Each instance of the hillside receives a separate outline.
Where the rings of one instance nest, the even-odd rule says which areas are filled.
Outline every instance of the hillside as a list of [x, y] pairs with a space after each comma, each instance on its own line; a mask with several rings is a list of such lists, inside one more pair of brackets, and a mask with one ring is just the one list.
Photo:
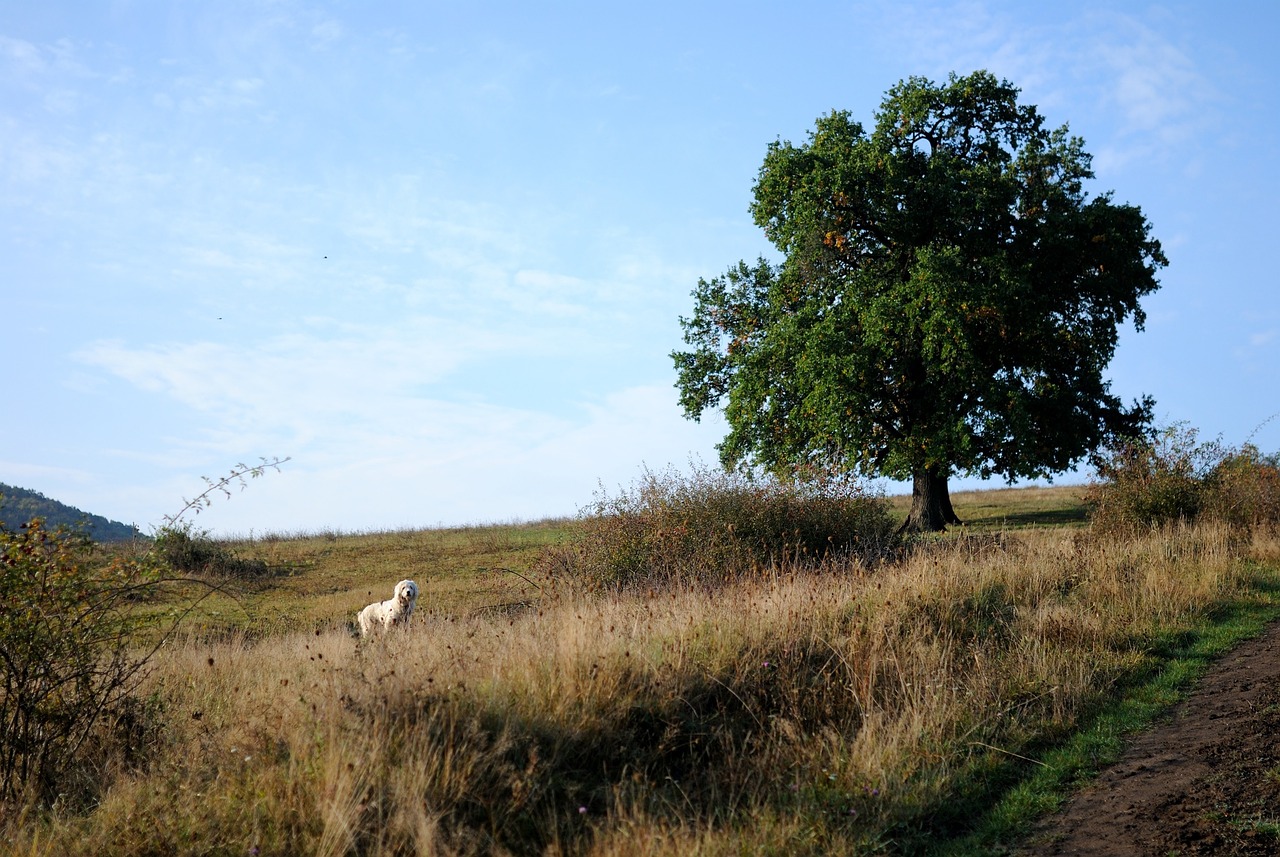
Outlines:
[[[1246, 540], [1208, 524], [1107, 533], [1087, 522], [1077, 486], [955, 493], [952, 504], [968, 523], [868, 565], [854, 557], [757, 568], [723, 580], [611, 589], [581, 584], [592, 519], [424, 530], [270, 535], [219, 541], [216, 547], [260, 566], [250, 574], [192, 572], [129, 602], [144, 634], [182, 628], [154, 653], [136, 697], [151, 700], [135, 745], [133, 721], [105, 721], [103, 741], [66, 762], [59, 782], [86, 782], [80, 800], [0, 833], [13, 853], [191, 854], [212, 840], [249, 853], [590, 853], [599, 855], [909, 853], [951, 855], [1042, 853], [1057, 843], [1061, 826], [1030, 826], [1122, 751], [1123, 738], [1157, 719], [1217, 657], [1279, 615], [1273, 530]], [[1251, 836], [1269, 850], [1213, 853], [1276, 853], [1266, 808], [1276, 763], [1262, 745], [1273, 724], [1261, 716], [1240, 726], [1218, 718], [1205, 727], [1249, 751], [1247, 768], [1227, 758], [1176, 807], [1184, 818], [1224, 812], [1214, 835]], [[404, 577], [419, 583], [417, 608], [404, 634], [353, 640], [352, 618]], [[122, 543], [99, 554], [128, 561], [137, 547]], [[1093, 841], [1120, 841], [1110, 829]]]
[[35, 517], [42, 517], [49, 527], [85, 525], [87, 532], [94, 540], [104, 542], [123, 541], [143, 536], [136, 527], [85, 512], [77, 508], [49, 498], [38, 492], [6, 484], [0, 482], [0, 520], [6, 527], [13, 529]]

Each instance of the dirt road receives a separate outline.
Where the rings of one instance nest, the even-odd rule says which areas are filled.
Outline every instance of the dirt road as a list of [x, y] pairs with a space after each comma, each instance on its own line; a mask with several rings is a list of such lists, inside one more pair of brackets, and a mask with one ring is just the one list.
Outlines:
[[1089, 855], [1123, 857], [1187, 855], [1280, 855], [1280, 622], [1222, 659], [1203, 679], [1191, 696], [1175, 710], [1167, 722], [1136, 738], [1122, 759], [1039, 827], [1022, 853], [1028, 855]]

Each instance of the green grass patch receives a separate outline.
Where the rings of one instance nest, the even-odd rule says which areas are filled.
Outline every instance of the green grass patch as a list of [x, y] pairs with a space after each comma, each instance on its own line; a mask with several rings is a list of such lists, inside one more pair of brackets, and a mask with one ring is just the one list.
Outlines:
[[[954, 529], [962, 531], [998, 531], [1050, 526], [1083, 526], [1088, 522], [1087, 509], [1083, 499], [1086, 486], [1080, 485], [1013, 488], [958, 492], [951, 495], [953, 507], [964, 526]], [[896, 515], [904, 519], [911, 505], [911, 495], [900, 495], [888, 498]]]
[[1215, 661], [1242, 643], [1261, 634], [1269, 623], [1280, 619], [1280, 568], [1255, 568], [1248, 597], [1219, 608], [1196, 627], [1155, 638], [1146, 650], [1147, 663], [1128, 680], [1115, 685], [1116, 692], [1067, 740], [1034, 753], [1035, 763], [1010, 757], [993, 765], [978, 763], [958, 785], [954, 821], [971, 825], [971, 831], [921, 848], [921, 852], [946, 857], [980, 857], [1015, 842], [1028, 832], [1033, 822], [1059, 808], [1079, 788], [1121, 757], [1127, 737], [1153, 726], [1192, 690], [1196, 681], [1212, 667]]
[[[220, 637], [244, 631], [252, 636], [325, 627], [345, 622], [369, 601], [388, 597], [396, 580], [413, 578], [422, 589], [419, 610], [460, 615], [534, 597], [538, 591], [519, 575], [535, 580], [534, 567], [547, 550], [564, 545], [585, 525], [582, 519], [553, 520], [410, 530], [344, 533], [332, 531], [264, 534], [249, 538], [216, 539], [215, 548], [241, 559], [265, 566], [265, 574], [204, 581], [218, 584], [215, 592], [202, 585], [168, 588], [151, 609], [166, 612], [185, 610], [198, 598], [183, 626], [197, 636]], [[960, 533], [1051, 525], [1085, 520], [1080, 485], [956, 493], [952, 503], [967, 524]], [[895, 512], [905, 516], [911, 498], [888, 498]], [[128, 543], [103, 548], [109, 552], [138, 550]]]
[[544, 550], [567, 539], [579, 523], [571, 520], [542, 521], [430, 529], [341, 534], [332, 532], [281, 534], [215, 540], [216, 550], [266, 569], [250, 576], [196, 574], [191, 583], [167, 586], [149, 609], [166, 614], [190, 610], [183, 622], [184, 630], [198, 637], [221, 638], [241, 632], [253, 637], [331, 627], [349, 622], [363, 605], [389, 597], [397, 580], [413, 579], [420, 585], [420, 611], [460, 615], [530, 599], [538, 593], [530, 568]]

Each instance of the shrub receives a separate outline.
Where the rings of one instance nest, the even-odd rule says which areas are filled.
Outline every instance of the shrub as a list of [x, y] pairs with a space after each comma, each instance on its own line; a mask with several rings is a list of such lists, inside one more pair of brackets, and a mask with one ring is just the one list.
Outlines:
[[149, 654], [137, 652], [129, 643], [130, 636], [144, 620], [129, 606], [155, 583], [157, 575], [144, 562], [93, 562], [91, 541], [81, 532], [60, 528], [49, 532], [38, 517], [15, 531], [0, 527], [0, 807], [27, 800], [47, 802], [61, 795], [73, 800], [74, 785], [87, 779], [74, 774], [96, 761], [77, 753], [96, 739], [95, 732], [105, 723], [133, 717], [132, 693], [141, 679]]
[[714, 582], [766, 567], [813, 567], [830, 558], [852, 557], [868, 563], [880, 558], [894, 542], [894, 526], [887, 503], [847, 481], [788, 482], [697, 468], [688, 477], [672, 470], [660, 474], [648, 470], [632, 488], [610, 498], [602, 489], [582, 514], [582, 525], [572, 543], [548, 550], [539, 561], [543, 571], [595, 586], [612, 587], [680, 581]]
[[1162, 431], [1153, 441], [1128, 441], [1104, 453], [1097, 462], [1097, 478], [1084, 497], [1091, 510], [1094, 525], [1107, 530], [1154, 526], [1177, 521], [1212, 521], [1243, 529], [1280, 525], [1280, 462], [1276, 456], [1265, 456], [1249, 443], [1238, 449], [1225, 447], [1218, 441], [1199, 443], [1196, 430], [1179, 424]]
[[1198, 518], [1205, 499], [1207, 481], [1222, 458], [1221, 446], [1217, 442], [1199, 443], [1197, 430], [1178, 424], [1162, 431], [1153, 439], [1135, 439], [1122, 442], [1100, 454], [1095, 461], [1096, 477], [1084, 496], [1094, 525], [1104, 529], [1129, 529]]
[[268, 570], [266, 563], [259, 559], [246, 559], [238, 557], [226, 547], [213, 539], [207, 531], [198, 530], [188, 522], [166, 524], [157, 533], [154, 540], [154, 550], [161, 561], [169, 568], [179, 573], [198, 574], [214, 577], [255, 577], [265, 575]]
[[1204, 513], [1213, 519], [1244, 529], [1274, 528], [1280, 524], [1280, 455], [1263, 456], [1256, 447], [1248, 444], [1225, 455], [1213, 471], [1204, 503]]

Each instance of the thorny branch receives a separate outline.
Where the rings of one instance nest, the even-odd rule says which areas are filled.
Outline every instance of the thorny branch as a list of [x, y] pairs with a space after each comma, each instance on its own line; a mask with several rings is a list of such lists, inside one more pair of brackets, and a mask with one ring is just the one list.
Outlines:
[[206, 490], [191, 500], [184, 499], [184, 505], [176, 514], [164, 516], [165, 524], [171, 526], [176, 525], [189, 511], [198, 514], [204, 509], [212, 505], [212, 495], [220, 490], [227, 498], [232, 497], [230, 487], [233, 483], [238, 483], [241, 491], [247, 486], [247, 479], [259, 478], [268, 468], [279, 472], [280, 465], [290, 460], [290, 457], [268, 459], [260, 456], [261, 465], [251, 466], [239, 462], [227, 476], [215, 481], [205, 477], [201, 477], [208, 486]]

